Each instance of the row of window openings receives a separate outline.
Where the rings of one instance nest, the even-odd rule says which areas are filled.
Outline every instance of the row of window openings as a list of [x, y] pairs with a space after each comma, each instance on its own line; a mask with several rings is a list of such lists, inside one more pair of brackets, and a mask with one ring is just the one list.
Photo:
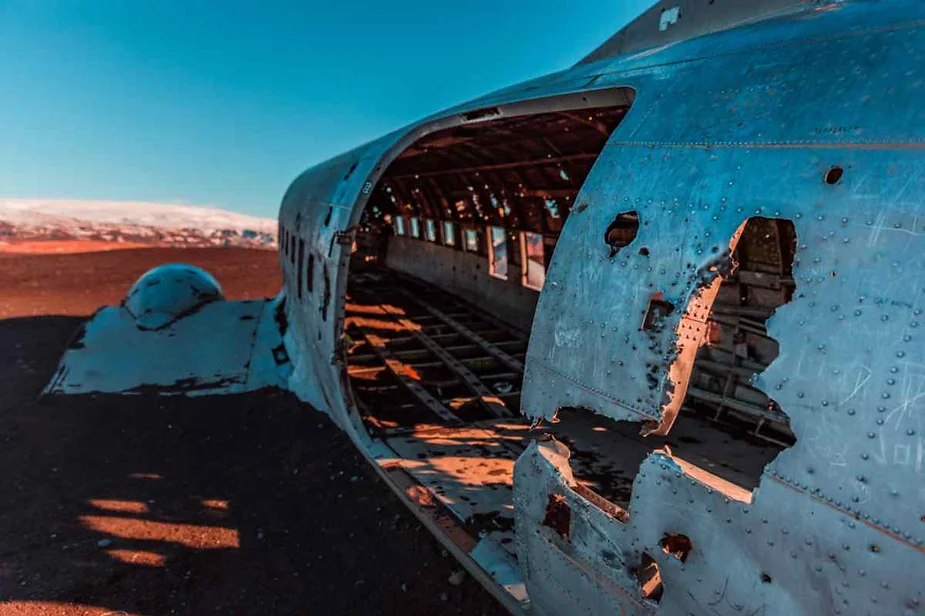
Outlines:
[[[543, 234], [523, 231], [519, 235], [519, 242], [521, 270], [521, 282], [525, 287], [538, 291], [542, 289], [546, 273], [546, 264]], [[494, 226], [487, 226], [489, 274], [496, 278], [508, 280], [509, 276], [508, 234], [506, 228]], [[421, 218], [398, 216], [393, 219], [393, 227], [396, 235], [422, 239]], [[464, 251], [479, 254], [479, 234], [477, 229], [468, 227], [463, 229], [462, 246]], [[442, 221], [442, 244], [449, 247], [456, 247], [457, 236], [455, 223], [451, 221]], [[438, 221], [431, 219], [424, 219], [423, 240], [438, 243]]]
[[281, 226], [279, 238], [284, 256], [290, 261], [291, 265], [297, 269], [296, 273], [297, 293], [298, 299], [301, 300], [303, 296], [303, 291], [311, 293], [313, 289], [314, 255], [309, 253], [307, 261], [307, 266], [303, 271], [303, 264], [305, 264], [305, 243], [302, 238], [298, 238], [287, 229]]

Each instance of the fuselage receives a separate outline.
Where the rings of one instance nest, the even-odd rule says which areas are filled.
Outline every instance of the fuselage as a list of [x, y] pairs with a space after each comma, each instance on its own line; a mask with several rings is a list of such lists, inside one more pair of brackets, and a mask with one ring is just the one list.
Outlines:
[[[534, 115], [614, 108], [622, 110], [577, 192], [560, 213], [561, 231], [484, 218], [466, 201], [453, 215], [421, 211], [410, 198], [399, 197], [387, 223], [432, 220], [458, 236], [454, 242], [434, 242], [402, 260], [429, 238], [391, 232], [386, 263], [472, 300], [484, 293], [486, 310], [532, 320], [518, 410], [530, 421], [554, 420], [561, 409], [581, 408], [616, 422], [635, 422], [645, 433], [669, 436], [690, 384], [696, 352], [710, 337], [707, 321], [729, 258], [750, 220], [769, 221], [796, 234], [786, 266], [792, 287], [767, 321], [765, 333], [777, 343], [776, 358], [751, 381], [784, 415], [794, 441], [767, 464], [756, 488], [732, 487], [662, 450], [647, 456], [634, 478], [631, 501], [617, 511], [577, 488], [564, 450], [548, 442], [533, 443], [519, 458], [513, 476], [517, 555], [533, 609], [540, 613], [802, 613], [919, 613], [925, 545], [925, 453], [925, 347], [922, 343], [925, 267], [925, 72], [925, 7], [918, 2], [857, 0], [822, 6], [628, 55], [606, 57], [485, 96], [420, 121], [306, 171], [288, 188], [279, 213], [288, 327], [284, 341], [295, 368], [288, 384], [301, 398], [329, 414], [379, 468], [397, 456], [363, 424], [349, 379], [345, 321], [351, 255], [365, 209], [400, 163], [411, 187], [415, 160], [404, 152], [430, 135]], [[525, 252], [510, 278], [525, 289], [504, 306], [491, 304], [492, 282], [449, 283], [443, 260], [461, 261], [466, 228], [491, 243], [491, 227], [508, 230]], [[554, 238], [540, 277], [531, 278], [526, 232]], [[623, 215], [632, 215], [639, 226], [617, 251], [607, 241], [608, 228]], [[657, 563], [663, 590], [656, 599], [648, 595], [637, 573], [650, 559]], [[570, 532], [550, 532], [549, 517], [553, 500], [570, 510]], [[693, 544], [682, 563], [666, 549], [665, 537], [684, 536]], [[481, 275], [491, 277], [492, 256], [472, 254], [486, 263]], [[659, 309], [657, 328], [648, 319]]]

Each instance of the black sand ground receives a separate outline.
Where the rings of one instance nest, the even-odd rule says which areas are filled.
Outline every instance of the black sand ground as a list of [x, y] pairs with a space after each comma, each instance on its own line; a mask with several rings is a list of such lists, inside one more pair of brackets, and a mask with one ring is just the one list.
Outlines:
[[[502, 608], [470, 577], [457, 586], [448, 581], [459, 566], [401, 504], [361, 458], [346, 437], [325, 418], [286, 394], [270, 391], [238, 396], [205, 397], [103, 396], [36, 398], [81, 317], [67, 316], [66, 294], [43, 293], [28, 305], [29, 280], [56, 285], [55, 269], [70, 277], [81, 264], [66, 263], [68, 255], [48, 260], [49, 271], [20, 272], [18, 287], [4, 269], [0, 285], [43, 316], [6, 318], [0, 329], [0, 614], [504, 614]], [[110, 300], [112, 280], [101, 282], [100, 303]], [[124, 261], [136, 270], [147, 260], [135, 255]], [[93, 298], [93, 276], [83, 285]], [[28, 268], [42, 267], [30, 255]], [[268, 269], [259, 282], [277, 274]]]

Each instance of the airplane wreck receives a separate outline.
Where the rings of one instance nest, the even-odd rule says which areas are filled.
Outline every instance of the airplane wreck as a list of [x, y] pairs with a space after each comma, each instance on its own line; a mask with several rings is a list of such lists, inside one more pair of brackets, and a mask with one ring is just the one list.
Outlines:
[[306, 171], [287, 190], [279, 214], [279, 258], [286, 285], [277, 299], [265, 302], [227, 302], [209, 275], [181, 265], [155, 270], [138, 282], [122, 306], [101, 309], [66, 353], [47, 392], [138, 391], [229, 393], [270, 386], [289, 389], [334, 420], [428, 529], [513, 613], [560, 614], [925, 614], [921, 569], [925, 563], [925, 351], [920, 324], [925, 325], [925, 159], [922, 147], [925, 128], [925, 5], [911, 0], [772, 0], [755, 4], [728, 0], [661, 1], [572, 68], [497, 92], [429, 117]]

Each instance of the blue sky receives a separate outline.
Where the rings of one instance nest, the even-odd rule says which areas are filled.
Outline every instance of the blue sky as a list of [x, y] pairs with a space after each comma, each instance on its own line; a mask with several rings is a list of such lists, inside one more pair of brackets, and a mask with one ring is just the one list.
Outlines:
[[272, 218], [290, 181], [305, 168], [426, 115], [501, 87], [570, 66], [655, 0], [348, 0], [239, 2], [235, 0], [0, 0], [0, 197], [137, 200], [211, 205]]

